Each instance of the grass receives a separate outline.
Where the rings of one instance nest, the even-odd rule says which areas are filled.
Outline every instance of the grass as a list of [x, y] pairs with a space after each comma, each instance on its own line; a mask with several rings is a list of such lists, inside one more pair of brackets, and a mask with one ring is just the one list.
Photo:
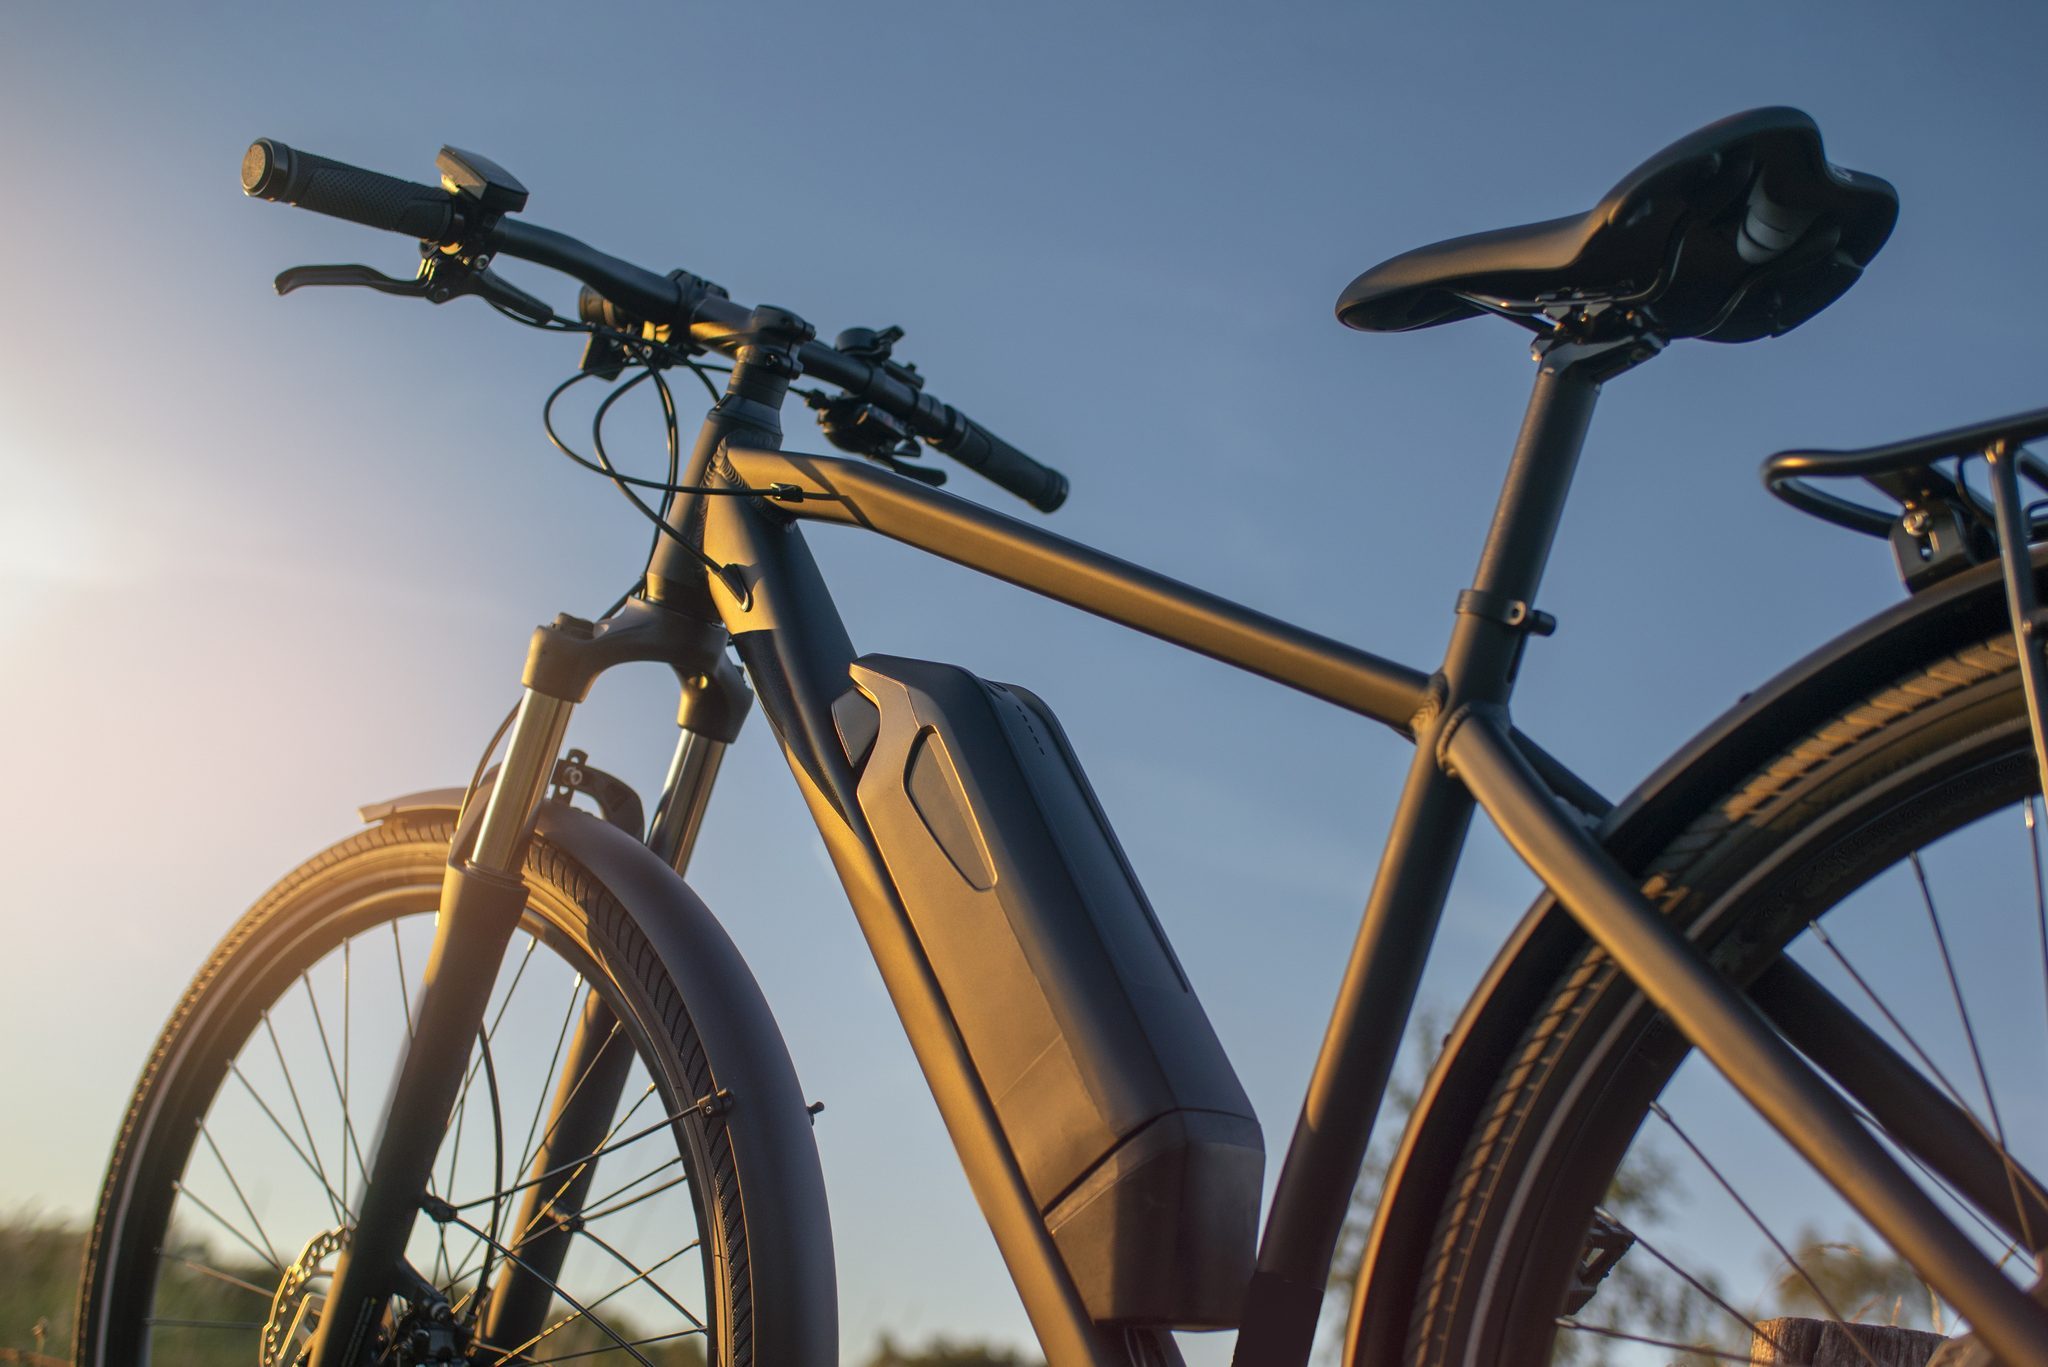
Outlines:
[[[56, 1362], [70, 1362], [73, 1345], [73, 1318], [85, 1236], [79, 1228], [30, 1215], [0, 1221], [0, 1367], [37, 1361], [25, 1354], [41, 1354]], [[173, 1262], [166, 1262], [157, 1314], [166, 1318], [244, 1323], [264, 1320], [269, 1303], [254, 1292]], [[917, 1347], [904, 1347], [884, 1334], [868, 1360], [868, 1367], [1030, 1367], [1030, 1360], [984, 1343], [937, 1338]], [[192, 1329], [159, 1331], [158, 1357], [172, 1356], [183, 1367], [249, 1367], [252, 1334]], [[566, 1328], [549, 1339], [546, 1357], [586, 1364], [624, 1360], [625, 1353], [603, 1351], [610, 1340], [585, 1322]], [[657, 1367], [701, 1367], [703, 1356], [698, 1339], [648, 1345], [640, 1350]], [[245, 1279], [259, 1286], [270, 1286], [275, 1276], [261, 1269], [248, 1271]], [[628, 1339], [635, 1336], [627, 1326], [616, 1325]]]

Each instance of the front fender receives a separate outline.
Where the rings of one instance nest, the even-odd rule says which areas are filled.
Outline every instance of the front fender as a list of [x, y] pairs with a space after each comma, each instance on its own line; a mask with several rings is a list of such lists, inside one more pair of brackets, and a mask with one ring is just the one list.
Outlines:
[[[1570, 917], [1548, 893], [1539, 898], [1500, 951], [1449, 1035], [1407, 1125], [1386, 1179], [1357, 1280], [1347, 1340], [1346, 1367], [1393, 1367], [1402, 1362], [1410, 1316], [1431, 1238], [1475, 1124], [1527, 1026], [1586, 941]], [[1711, 803], [1859, 696], [1906, 671], [2010, 628], [1998, 566], [1990, 564], [1957, 575], [1860, 624], [1793, 665], [1743, 699], [1666, 761], [1601, 821], [1598, 836], [1610, 854], [1636, 873]], [[2036, 582], [2048, 591], [2048, 547], [2034, 550]]]
[[[535, 837], [568, 855], [595, 877], [632, 917], [674, 983], [714, 1070], [714, 1087], [731, 1092], [729, 1127], [749, 1251], [754, 1360], [768, 1367], [790, 1364], [837, 1367], [836, 1270], [824, 1181], [807, 1105], [778, 1026], [744, 959], [708, 908], [671, 868], [631, 835], [583, 810], [553, 801], [540, 803]], [[365, 822], [418, 812], [459, 810], [465, 790], [445, 787], [362, 807]]]

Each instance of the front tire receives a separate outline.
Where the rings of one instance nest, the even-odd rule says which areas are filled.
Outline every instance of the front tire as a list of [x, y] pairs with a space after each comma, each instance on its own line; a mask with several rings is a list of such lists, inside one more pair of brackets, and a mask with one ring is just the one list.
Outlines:
[[[277, 885], [227, 935], [175, 1009], [144, 1070], [116, 1143], [85, 1261], [76, 1341], [80, 1365], [291, 1362], [293, 1333], [310, 1326], [328, 1250], [344, 1233], [390, 1072], [410, 1025], [410, 993], [424, 960], [454, 827], [453, 812], [399, 815], [316, 856]], [[495, 1266], [501, 1272], [529, 1169], [569, 1025], [594, 999], [608, 1009], [634, 1056], [548, 1316], [545, 1340], [480, 1348], [473, 1361], [751, 1365], [751, 1264], [730, 1135], [714, 1096], [714, 1071], [682, 994], [620, 901], [568, 853], [537, 837], [525, 857], [529, 905], [501, 972], [464, 1094], [435, 1163], [433, 1193], [459, 1212], [458, 1221], [419, 1220], [407, 1257], [461, 1319], [477, 1319]]]

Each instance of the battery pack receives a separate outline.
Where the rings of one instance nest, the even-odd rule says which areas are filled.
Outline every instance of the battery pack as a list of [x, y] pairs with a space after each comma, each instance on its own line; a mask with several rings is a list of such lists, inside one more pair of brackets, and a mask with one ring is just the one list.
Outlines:
[[1252, 1270], [1263, 1165], [1263, 1139], [1252, 1109], [1056, 719], [1034, 694], [943, 664], [870, 654], [850, 668], [856, 688], [833, 709], [842, 740], [859, 770], [858, 799], [1002, 1133], [1091, 1317], [1101, 1323], [1188, 1328], [1234, 1327]]

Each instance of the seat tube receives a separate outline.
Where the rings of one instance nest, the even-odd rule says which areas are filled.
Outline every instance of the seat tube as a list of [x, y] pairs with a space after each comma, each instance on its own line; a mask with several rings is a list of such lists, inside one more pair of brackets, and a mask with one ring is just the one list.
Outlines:
[[574, 703], [531, 688], [523, 696], [471, 853], [454, 852], [446, 871], [435, 935], [413, 1019], [414, 1027], [384, 1109], [350, 1243], [341, 1260], [310, 1352], [310, 1367], [354, 1367], [364, 1360], [386, 1304], [400, 1285], [404, 1251], [427, 1192], [431, 1169], [454, 1107], [501, 963], [525, 906], [526, 892], [518, 871], [533, 817], [553, 772]]
[[1336, 1246], [1473, 812], [1473, 798], [1437, 761], [1435, 748], [1439, 723], [1456, 707], [1475, 699], [1506, 701], [1536, 590], [1606, 370], [1586, 364], [1577, 347], [1555, 347], [1543, 356], [1471, 590], [1462, 595], [1444, 663], [1414, 724], [1417, 747], [1269, 1211], [1234, 1360], [1238, 1367], [1297, 1367], [1308, 1360]]

